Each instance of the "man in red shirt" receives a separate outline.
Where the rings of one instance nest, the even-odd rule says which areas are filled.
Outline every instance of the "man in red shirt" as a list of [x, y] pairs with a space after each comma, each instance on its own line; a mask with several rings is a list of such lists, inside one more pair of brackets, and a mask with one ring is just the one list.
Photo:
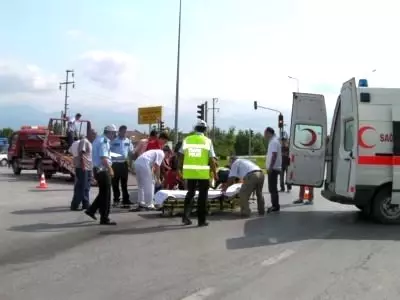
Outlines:
[[146, 151], [151, 150], [153, 150], [162, 149], [164, 144], [165, 144], [168, 142], [169, 138], [168, 134], [164, 132], [161, 132], [157, 138], [157, 133], [156, 131], [152, 131], [150, 134], [150, 136], [147, 143]]

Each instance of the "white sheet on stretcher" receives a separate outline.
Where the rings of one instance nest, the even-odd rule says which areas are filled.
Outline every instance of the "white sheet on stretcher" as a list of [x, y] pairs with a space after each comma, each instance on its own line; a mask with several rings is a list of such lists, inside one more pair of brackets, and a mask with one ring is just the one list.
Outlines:
[[[155, 205], [162, 206], [162, 204], [168, 199], [166, 198], [184, 199], [186, 196], [187, 190], [159, 190], [154, 196]], [[228, 188], [224, 194], [221, 190], [218, 190], [210, 189], [208, 193], [208, 199], [214, 199], [219, 197], [223, 194], [227, 196], [228, 197], [232, 197], [239, 193], [242, 184], [240, 182], [239, 184], [235, 184], [229, 187]], [[198, 192], [197, 190], [195, 197], [196, 199], [198, 196]]]

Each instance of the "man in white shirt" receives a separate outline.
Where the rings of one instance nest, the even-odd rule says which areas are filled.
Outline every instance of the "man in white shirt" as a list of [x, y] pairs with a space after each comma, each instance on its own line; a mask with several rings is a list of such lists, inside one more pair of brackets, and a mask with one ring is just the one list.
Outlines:
[[78, 148], [80, 141], [80, 139], [76, 138], [74, 138], [74, 141], [71, 146], [70, 146], [68, 151], [73, 157], [74, 158], [78, 156]]
[[268, 147], [266, 161], [266, 167], [268, 175], [268, 187], [271, 197], [271, 202], [272, 206], [268, 208], [267, 213], [275, 212], [279, 212], [280, 210], [279, 198], [278, 187], [278, 178], [281, 172], [282, 160], [281, 144], [278, 137], [276, 136], [273, 128], [267, 127], [264, 133], [265, 138], [268, 140]]
[[135, 169], [138, 188], [138, 199], [139, 205], [138, 210], [145, 209], [154, 209], [154, 205], [153, 200], [154, 196], [155, 184], [161, 184], [160, 173], [160, 168], [163, 161], [166, 153], [171, 152], [171, 149], [168, 147], [164, 147], [163, 150], [155, 149], [157, 150], [149, 150], [140, 155], [136, 160], [134, 164]]
[[68, 149], [73, 144], [74, 138], [76, 134], [76, 122], [79, 122], [81, 115], [80, 113], [77, 113], [74, 118], [70, 118], [66, 121], [68, 121], [67, 128], [67, 135]]
[[265, 178], [262, 169], [253, 162], [249, 160], [245, 159], [237, 159], [236, 157], [232, 157], [230, 161], [231, 165], [230, 170], [228, 181], [224, 190], [235, 182], [237, 178], [243, 181], [239, 194], [240, 199], [241, 215], [243, 217], [249, 217], [251, 212], [249, 205], [249, 199], [252, 193], [255, 192], [257, 197], [257, 203], [258, 211], [259, 215], [265, 215], [265, 204], [262, 192]]

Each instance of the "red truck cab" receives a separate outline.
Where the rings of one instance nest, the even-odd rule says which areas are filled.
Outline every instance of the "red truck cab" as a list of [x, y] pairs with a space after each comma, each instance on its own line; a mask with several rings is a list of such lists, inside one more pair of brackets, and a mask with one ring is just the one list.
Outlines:
[[8, 157], [8, 161], [12, 168], [15, 175], [20, 175], [22, 170], [36, 170], [38, 166], [38, 162], [44, 155], [43, 149], [45, 140], [48, 133], [47, 127], [43, 126], [22, 126], [21, 129], [13, 133], [9, 140]]

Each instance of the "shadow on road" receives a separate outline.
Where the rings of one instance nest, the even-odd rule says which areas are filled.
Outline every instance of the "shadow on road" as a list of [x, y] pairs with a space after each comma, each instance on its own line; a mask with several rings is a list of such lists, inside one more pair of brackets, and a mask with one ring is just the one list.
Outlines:
[[11, 212], [11, 214], [20, 215], [38, 214], [49, 213], [69, 212], [71, 212], [70, 208], [66, 206], [61, 206], [57, 207], [50, 207], [39, 209], [33, 209], [19, 210]]
[[75, 222], [67, 223], [55, 224], [45, 223], [29, 224], [25, 225], [13, 226], [8, 229], [10, 231], [31, 232], [41, 232], [52, 231], [71, 228], [84, 227], [98, 225], [98, 223], [94, 223], [93, 221], [82, 221], [80, 222]]
[[178, 225], [162, 225], [150, 227], [132, 228], [119, 229], [107, 231], [103, 231], [99, 233], [102, 235], [134, 235], [143, 234], [156, 233], [168, 231], [173, 231], [187, 229], [193, 228], [193, 226], [184, 226], [180, 224]]
[[400, 236], [398, 233], [399, 227], [395, 226], [386, 226], [381, 224], [377, 224], [362, 217], [361, 214], [353, 211], [337, 211], [333, 212], [321, 211], [306, 211], [302, 212], [294, 211], [282, 211], [278, 214], [268, 215], [262, 218], [249, 219], [244, 225], [244, 237], [226, 239], [226, 249], [232, 250], [266, 246], [299, 241], [318, 239], [333, 240], [388, 240], [395, 241], [400, 240]]

